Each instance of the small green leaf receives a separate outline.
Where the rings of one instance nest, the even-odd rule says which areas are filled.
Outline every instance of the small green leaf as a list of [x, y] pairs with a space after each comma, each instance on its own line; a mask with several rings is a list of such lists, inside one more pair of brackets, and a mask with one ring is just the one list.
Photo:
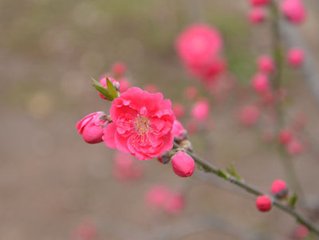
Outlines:
[[230, 175], [234, 177], [236, 179], [240, 181], [241, 179], [241, 178], [233, 164], [230, 165], [230, 166], [226, 168], [226, 172]]
[[218, 170], [217, 175], [227, 180], [228, 178], [228, 177], [227, 173], [222, 170]]
[[[114, 96], [109, 92], [108, 88], [103, 87], [99, 82], [92, 78], [93, 83], [93, 87], [104, 96], [107, 100], [111, 101], [116, 97], [112, 97]], [[113, 84], [112, 86], [114, 87]]]
[[118, 92], [116, 88], [115, 88], [113, 84], [110, 80], [111, 79], [107, 78], [107, 89], [109, 93], [113, 98], [114, 99], [118, 97]]
[[288, 201], [288, 205], [292, 208], [294, 208], [298, 200], [298, 197], [296, 193], [295, 193], [290, 197], [289, 197]]

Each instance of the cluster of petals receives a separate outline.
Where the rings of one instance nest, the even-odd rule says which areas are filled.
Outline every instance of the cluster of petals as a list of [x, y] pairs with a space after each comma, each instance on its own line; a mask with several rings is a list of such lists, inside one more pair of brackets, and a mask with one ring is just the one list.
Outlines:
[[111, 148], [116, 148], [117, 150], [129, 153], [141, 160], [146, 160], [158, 157], [172, 148], [174, 139], [172, 129], [175, 118], [172, 108], [170, 100], [164, 99], [162, 93], [150, 93], [136, 87], [131, 87], [117, 98], [113, 100], [110, 110], [110, 116], [112, 120], [104, 129], [103, 139], [106, 145]]
[[292, 23], [297, 24], [303, 23], [306, 17], [306, 11], [302, 0], [282, 0], [281, 6], [281, 10], [283, 14], [287, 19], [289, 21]]
[[174, 191], [165, 186], [161, 185], [154, 185], [146, 194], [146, 195], [145, 199], [148, 205], [156, 209], [158, 209], [170, 214], [177, 214], [181, 212], [184, 209], [185, 205], [185, 201], [183, 196], [180, 192]]
[[115, 178], [121, 181], [125, 181], [136, 180], [140, 178], [143, 174], [143, 170], [142, 170], [141, 166], [138, 165], [133, 156], [127, 153], [116, 151], [115, 157], [114, 160], [113, 174]]
[[107, 124], [107, 117], [105, 113], [103, 112], [94, 112], [89, 114], [80, 120], [76, 123], [76, 127], [78, 132], [82, 137], [85, 142], [92, 144], [102, 142], [103, 133], [103, 129]]
[[216, 29], [205, 24], [194, 24], [183, 31], [179, 36], [176, 41], [176, 48], [179, 56], [182, 61], [191, 74], [208, 84], [214, 81], [219, 74], [225, 70], [225, 63], [222, 59], [220, 55], [222, 48], [222, 39], [219, 33]]

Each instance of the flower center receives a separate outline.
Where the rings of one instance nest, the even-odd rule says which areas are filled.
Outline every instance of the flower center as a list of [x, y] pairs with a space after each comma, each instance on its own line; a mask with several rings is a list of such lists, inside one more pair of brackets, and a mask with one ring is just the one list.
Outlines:
[[134, 126], [135, 124], [135, 128], [139, 135], [143, 135], [148, 132], [149, 128], [149, 119], [147, 117], [143, 116], [139, 116], [135, 119]]

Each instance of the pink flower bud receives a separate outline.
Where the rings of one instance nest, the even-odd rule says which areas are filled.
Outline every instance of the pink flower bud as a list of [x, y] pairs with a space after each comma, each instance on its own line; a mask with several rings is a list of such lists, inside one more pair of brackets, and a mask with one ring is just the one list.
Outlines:
[[285, 17], [291, 22], [295, 24], [298, 24], [303, 23], [306, 17], [306, 11], [303, 4], [301, 0], [283, 0], [283, 1], [281, 5], [281, 9]]
[[293, 136], [292, 132], [288, 129], [284, 129], [280, 131], [279, 136], [279, 142], [284, 145], [288, 144], [293, 138]]
[[259, 71], [264, 72], [262, 73], [266, 73], [268, 74], [274, 72], [275, 68], [272, 58], [266, 55], [263, 55], [259, 57], [257, 61]]
[[251, 5], [254, 6], [263, 6], [269, 4], [270, 0], [250, 0]]
[[115, 75], [113, 76], [119, 77], [124, 75], [126, 71], [126, 65], [123, 63], [121, 62], [117, 62], [113, 64], [112, 67], [112, 73]]
[[289, 50], [287, 58], [288, 58], [288, 62], [292, 67], [297, 68], [301, 66], [303, 64], [304, 60], [304, 54], [303, 50], [296, 48]]
[[172, 166], [175, 173], [177, 175], [181, 177], [187, 177], [191, 176], [194, 172], [195, 168], [195, 162], [191, 156], [190, 156], [186, 153], [182, 151], [178, 151], [172, 158]]
[[192, 109], [191, 114], [194, 119], [200, 122], [206, 121], [209, 116], [209, 104], [206, 100], [203, 100], [196, 102]]
[[252, 82], [252, 86], [257, 93], [266, 93], [269, 89], [269, 81], [267, 75], [266, 75], [262, 73], [257, 73], [257, 74], [253, 76]]
[[173, 110], [176, 117], [176, 118], [180, 118], [180, 117], [184, 116], [185, 113], [185, 109], [183, 105], [179, 103], [175, 103], [173, 106]]
[[253, 7], [250, 11], [248, 16], [249, 20], [252, 24], [256, 24], [261, 23], [265, 20], [266, 14], [264, 9], [259, 7]]
[[272, 201], [270, 197], [266, 195], [260, 195], [262, 196], [258, 196], [256, 200], [256, 206], [259, 211], [263, 212], [267, 212], [271, 210], [272, 206]]
[[240, 122], [243, 124], [243, 125], [248, 127], [254, 125], [258, 120], [260, 116], [260, 111], [258, 107], [253, 105], [249, 105], [244, 107], [240, 110], [239, 117]]
[[293, 139], [286, 145], [286, 149], [289, 154], [292, 155], [297, 155], [301, 154], [304, 150], [304, 148], [302, 144], [298, 139], [295, 138]]
[[95, 112], [86, 116], [79, 121], [77, 122], [76, 127], [78, 132], [86, 142], [92, 144], [102, 142], [103, 130], [107, 123], [107, 117], [105, 113], [101, 112]]
[[284, 198], [286, 197], [288, 193], [288, 189], [285, 181], [281, 180], [282, 179], [278, 179], [274, 181], [273, 182], [271, 186], [271, 193], [276, 197], [280, 199]]
[[[107, 76], [103, 76], [105, 77], [100, 78], [99, 83], [105, 88], [107, 88], [107, 79], [109, 79], [112, 83], [114, 87], [118, 90], [120, 89], [120, 83], [113, 78]], [[105, 99], [106, 99], [104, 95], [99, 92], [98, 93], [100, 97], [100, 98]]]

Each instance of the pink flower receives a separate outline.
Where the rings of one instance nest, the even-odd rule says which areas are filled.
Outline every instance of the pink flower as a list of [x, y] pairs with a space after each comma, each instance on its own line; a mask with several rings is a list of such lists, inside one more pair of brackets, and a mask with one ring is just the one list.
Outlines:
[[300, 24], [301, 23], [305, 20], [306, 16], [306, 11], [303, 4], [301, 0], [283, 0], [282, 4], [281, 5], [281, 9], [283, 13], [289, 21], [296, 24]]
[[82, 135], [83, 140], [88, 143], [92, 144], [102, 142], [103, 130], [107, 123], [107, 116], [102, 112], [95, 112], [86, 116], [79, 121], [77, 122], [76, 127], [79, 134]]
[[[100, 78], [99, 83], [105, 88], [107, 88], [107, 79], [109, 79], [117, 90], [118, 89], [120, 88], [120, 83], [113, 78], [108, 76], [104, 76]], [[105, 99], [106, 99], [99, 91], [98, 93], [100, 97], [100, 98]]]
[[183, 105], [179, 103], [175, 103], [174, 105], [173, 103], [173, 110], [176, 117], [176, 118], [180, 118], [181, 117], [185, 114], [185, 110]]
[[272, 58], [266, 55], [263, 55], [259, 57], [257, 61], [259, 71], [264, 72], [262, 73], [266, 73], [268, 74], [274, 72], [275, 68]]
[[130, 153], [140, 160], [145, 160], [158, 157], [173, 147], [173, 138], [172, 129], [175, 118], [170, 101], [163, 98], [162, 93], [149, 93], [139, 88], [133, 87], [124, 92], [121, 96], [113, 100], [110, 110], [110, 113], [112, 121], [104, 130], [103, 140], [108, 147], [115, 148], [121, 151]]
[[181, 33], [176, 42], [176, 48], [179, 56], [188, 70], [195, 76], [205, 81], [211, 81], [221, 72], [225, 69], [225, 63], [221, 60], [219, 55], [222, 48], [222, 41], [219, 32], [215, 29], [204, 24], [196, 24], [189, 27]]
[[260, 111], [258, 107], [253, 105], [247, 105], [249, 106], [244, 106], [240, 111], [239, 115], [239, 119], [242, 124], [248, 127], [254, 125], [258, 120], [260, 116]]
[[291, 66], [296, 68], [301, 66], [303, 64], [304, 60], [304, 54], [303, 50], [296, 48], [289, 50], [287, 58], [288, 58], [288, 62]]
[[172, 166], [175, 173], [177, 175], [181, 177], [188, 177], [192, 175], [193, 175], [195, 168], [195, 162], [191, 156], [190, 156], [186, 153], [182, 151], [178, 151], [172, 158]]
[[253, 7], [250, 11], [248, 16], [249, 20], [252, 24], [256, 24], [260, 23], [264, 21], [266, 16], [266, 13], [264, 9], [259, 7]]
[[267, 212], [271, 210], [272, 206], [272, 202], [271, 198], [266, 195], [261, 195], [256, 198], [256, 206], [259, 211], [263, 212]]
[[283, 199], [287, 197], [288, 193], [288, 189], [285, 181], [284, 181], [280, 179], [276, 179], [272, 184], [271, 187], [271, 191], [272, 195], [279, 199]]
[[305, 226], [300, 224], [300, 225], [297, 226], [293, 233], [293, 237], [297, 239], [306, 239], [306, 238], [309, 234], [309, 229]]
[[200, 122], [206, 121], [209, 116], [209, 112], [210, 110], [209, 103], [205, 100], [201, 100], [197, 102], [196, 102], [192, 109], [191, 114], [194, 119]]
[[173, 126], [172, 131], [174, 138], [178, 139], [182, 139], [185, 138], [185, 137], [187, 133], [186, 129], [183, 126], [178, 120], [175, 120]]
[[134, 160], [133, 156], [129, 154], [117, 151], [114, 160], [114, 164], [113, 173], [115, 177], [119, 180], [124, 180], [122, 181], [129, 180], [135, 180], [141, 177], [143, 173], [142, 168], [140, 168]]
[[254, 6], [263, 6], [269, 4], [270, 0], [250, 0], [251, 5]]
[[269, 89], [269, 81], [267, 75], [266, 75], [262, 73], [257, 73], [257, 74], [253, 76], [252, 82], [252, 86], [257, 93], [266, 93]]

